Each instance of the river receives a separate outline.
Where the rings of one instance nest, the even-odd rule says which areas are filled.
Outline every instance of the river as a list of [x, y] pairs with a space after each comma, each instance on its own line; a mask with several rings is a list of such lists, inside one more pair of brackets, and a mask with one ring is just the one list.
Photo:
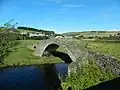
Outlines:
[[68, 64], [62, 63], [58, 63], [60, 64], [50, 64], [42, 65], [26, 66], [14, 67], [4, 68], [0, 68], [0, 90], [58, 90], [58, 87], [59, 88], [60, 88], [59, 90], [63, 90], [61, 88], [61, 87], [61, 82], [58, 76], [62, 75], [63, 76], [67, 76], [68, 72]]

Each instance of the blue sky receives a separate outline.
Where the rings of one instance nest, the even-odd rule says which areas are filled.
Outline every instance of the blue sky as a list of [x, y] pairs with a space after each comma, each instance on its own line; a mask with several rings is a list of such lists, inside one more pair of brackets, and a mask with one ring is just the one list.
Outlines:
[[37, 28], [48, 29], [53, 30], [58, 33], [69, 32], [73, 31], [73, 32], [77, 31], [94, 30], [104, 30], [110, 29], [108, 30], [119, 29], [120, 31], [120, 0], [0, 0], [0, 25], [2, 25], [6, 22], [12, 19], [15, 19], [15, 23], [16, 22], [20, 23], [18, 25], [33, 27]]

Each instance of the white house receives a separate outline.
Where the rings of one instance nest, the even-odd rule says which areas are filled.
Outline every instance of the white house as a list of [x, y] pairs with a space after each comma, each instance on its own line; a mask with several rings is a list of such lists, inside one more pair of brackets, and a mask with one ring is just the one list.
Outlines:
[[45, 34], [38, 33], [32, 34], [34, 33], [30, 33], [29, 36], [29, 37], [40, 36], [45, 36]]
[[63, 38], [63, 36], [57, 36], [54, 38]]
[[25, 31], [23, 32], [19, 33], [21, 34], [27, 34], [27, 32]]

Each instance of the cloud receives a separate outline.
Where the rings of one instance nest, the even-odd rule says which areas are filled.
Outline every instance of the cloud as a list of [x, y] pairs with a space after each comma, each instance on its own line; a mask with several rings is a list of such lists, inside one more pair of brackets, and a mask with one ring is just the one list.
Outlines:
[[68, 13], [70, 12], [64, 11], [60, 11], [60, 13]]
[[44, 1], [54, 2], [58, 4], [61, 4], [67, 1], [68, 0], [46, 0]]
[[61, 8], [60, 11], [62, 11], [69, 10], [67, 8]]
[[111, 6], [113, 7], [110, 7], [104, 10], [107, 11], [113, 10], [117, 8], [116, 6]]
[[100, 16], [106, 19], [108, 19], [112, 18], [113, 13], [111, 12], [116, 9], [117, 9], [117, 7], [115, 3], [109, 6], [109, 7], [105, 9], [101, 12]]
[[40, 6], [46, 5], [43, 3], [39, 3]]
[[70, 13], [68, 11], [70, 10], [67, 8], [61, 8], [60, 11], [60, 13]]
[[103, 11], [110, 11], [118, 8], [118, 7], [117, 3], [114, 3], [112, 4], [107, 8]]
[[101, 15], [101, 17], [108, 18], [112, 17], [111, 16], [111, 14], [106, 12], [103, 12]]
[[82, 4], [77, 4], [79, 5], [75, 4], [63, 4], [65, 5], [61, 5], [63, 6], [61, 7], [72, 8], [84, 7], [84, 5]]
[[41, 6], [45, 5], [46, 4], [38, 0], [34, 2], [32, 3], [34, 3]]

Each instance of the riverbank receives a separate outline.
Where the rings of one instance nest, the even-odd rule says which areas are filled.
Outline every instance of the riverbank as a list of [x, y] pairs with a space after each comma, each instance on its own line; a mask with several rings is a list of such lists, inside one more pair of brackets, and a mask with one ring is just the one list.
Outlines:
[[88, 63], [83, 64], [81, 69], [82, 69], [80, 73], [79, 71], [76, 73], [71, 73], [71, 75], [66, 78], [65, 82], [62, 81], [62, 84], [61, 84], [63, 88], [63, 90], [68, 90], [68, 87], [71, 87], [72, 89], [73, 90], [82, 90], [98, 84], [103, 82], [111, 80], [117, 77], [118, 77], [118, 76], [114, 74], [114, 73], [109, 70], [105, 70], [99, 69], [101, 68], [97, 65], [96, 64], [94, 60], [88, 60]]
[[[73, 73], [69, 76], [67, 78], [65, 82], [61, 82], [63, 83], [61, 84], [63, 88], [63, 90], [68, 90], [68, 87], [71, 87], [72, 89], [73, 90], [82, 90], [98, 84], [101, 83], [111, 80], [120, 76], [116, 75], [111, 71], [106, 69], [106, 70], [101, 69], [98, 65], [95, 60], [89, 59], [87, 64], [86, 62], [82, 67], [82, 69], [80, 73], [79, 72], [77, 73]], [[120, 58], [120, 48], [119, 50], [120, 43], [113, 43], [101, 42], [87, 41], [83, 41], [83, 44], [84, 42], [87, 46], [86, 48], [97, 51], [98, 52], [100, 52], [104, 54], [108, 54], [108, 55], [116, 57], [118, 60], [119, 62]], [[79, 44], [79, 41], [78, 42]]]
[[20, 44], [14, 47], [12, 52], [10, 52], [8, 56], [6, 56], [3, 62], [3, 64], [0, 64], [0, 67], [4, 67], [15, 66], [30, 65], [46, 64], [54, 63], [58, 63], [63, 62], [61, 59], [53, 56], [47, 57], [43, 56], [45, 57], [41, 57], [35, 56], [33, 55], [34, 51], [33, 46], [34, 45], [40, 42], [38, 41], [40, 40], [20, 40]]

